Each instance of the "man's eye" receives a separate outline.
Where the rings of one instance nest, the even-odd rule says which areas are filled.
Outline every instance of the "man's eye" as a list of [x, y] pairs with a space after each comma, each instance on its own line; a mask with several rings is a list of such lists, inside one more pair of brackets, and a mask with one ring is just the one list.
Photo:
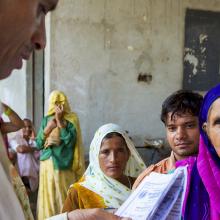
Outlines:
[[168, 131], [172, 132], [176, 130], [176, 128], [171, 126], [172, 127], [168, 127]]
[[186, 127], [189, 128], [193, 128], [197, 125], [193, 124], [187, 124]]

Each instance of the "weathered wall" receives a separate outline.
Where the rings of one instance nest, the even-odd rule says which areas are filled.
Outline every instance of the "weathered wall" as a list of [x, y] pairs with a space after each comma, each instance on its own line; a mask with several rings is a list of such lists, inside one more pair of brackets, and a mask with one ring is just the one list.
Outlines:
[[[99, 126], [107, 122], [115, 122], [127, 129], [137, 145], [143, 144], [144, 137], [164, 137], [164, 129], [159, 117], [162, 101], [172, 92], [182, 87], [182, 68], [184, 36], [184, 30], [185, 8], [191, 8], [209, 10], [220, 10], [220, 1], [216, 0], [61, 0], [57, 9], [51, 16], [51, 24], [50, 53], [49, 62], [51, 66], [49, 70], [50, 74], [47, 89], [61, 89], [68, 95], [72, 108], [79, 114], [85, 145], [88, 147], [94, 133]], [[152, 75], [152, 81], [149, 83], [136, 81], [140, 72]]]
[[[27, 117], [27, 113], [26, 90], [26, 63], [21, 70], [17, 70], [13, 71], [9, 78], [0, 81], [0, 100], [4, 102], [10, 106], [18, 113], [21, 118]], [[7, 120], [6, 116], [4, 120]]]

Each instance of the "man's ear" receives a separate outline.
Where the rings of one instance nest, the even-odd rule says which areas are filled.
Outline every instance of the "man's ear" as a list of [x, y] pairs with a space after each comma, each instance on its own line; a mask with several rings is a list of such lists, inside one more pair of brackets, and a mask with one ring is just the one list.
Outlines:
[[202, 130], [206, 133], [207, 133], [207, 122], [204, 122], [202, 126]]

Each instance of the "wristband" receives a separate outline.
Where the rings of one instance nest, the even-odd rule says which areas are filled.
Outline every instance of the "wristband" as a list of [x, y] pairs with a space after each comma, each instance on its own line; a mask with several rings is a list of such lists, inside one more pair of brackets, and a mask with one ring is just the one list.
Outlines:
[[12, 112], [11, 108], [7, 107], [7, 108], [4, 112], [5, 115], [8, 116], [12, 113]]

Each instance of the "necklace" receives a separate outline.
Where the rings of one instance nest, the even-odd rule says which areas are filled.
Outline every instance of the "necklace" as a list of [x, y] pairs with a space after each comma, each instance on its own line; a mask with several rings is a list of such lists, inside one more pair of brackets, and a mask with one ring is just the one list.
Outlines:
[[132, 189], [132, 187], [130, 179], [128, 176], [126, 176], [129, 184], [129, 189]]

